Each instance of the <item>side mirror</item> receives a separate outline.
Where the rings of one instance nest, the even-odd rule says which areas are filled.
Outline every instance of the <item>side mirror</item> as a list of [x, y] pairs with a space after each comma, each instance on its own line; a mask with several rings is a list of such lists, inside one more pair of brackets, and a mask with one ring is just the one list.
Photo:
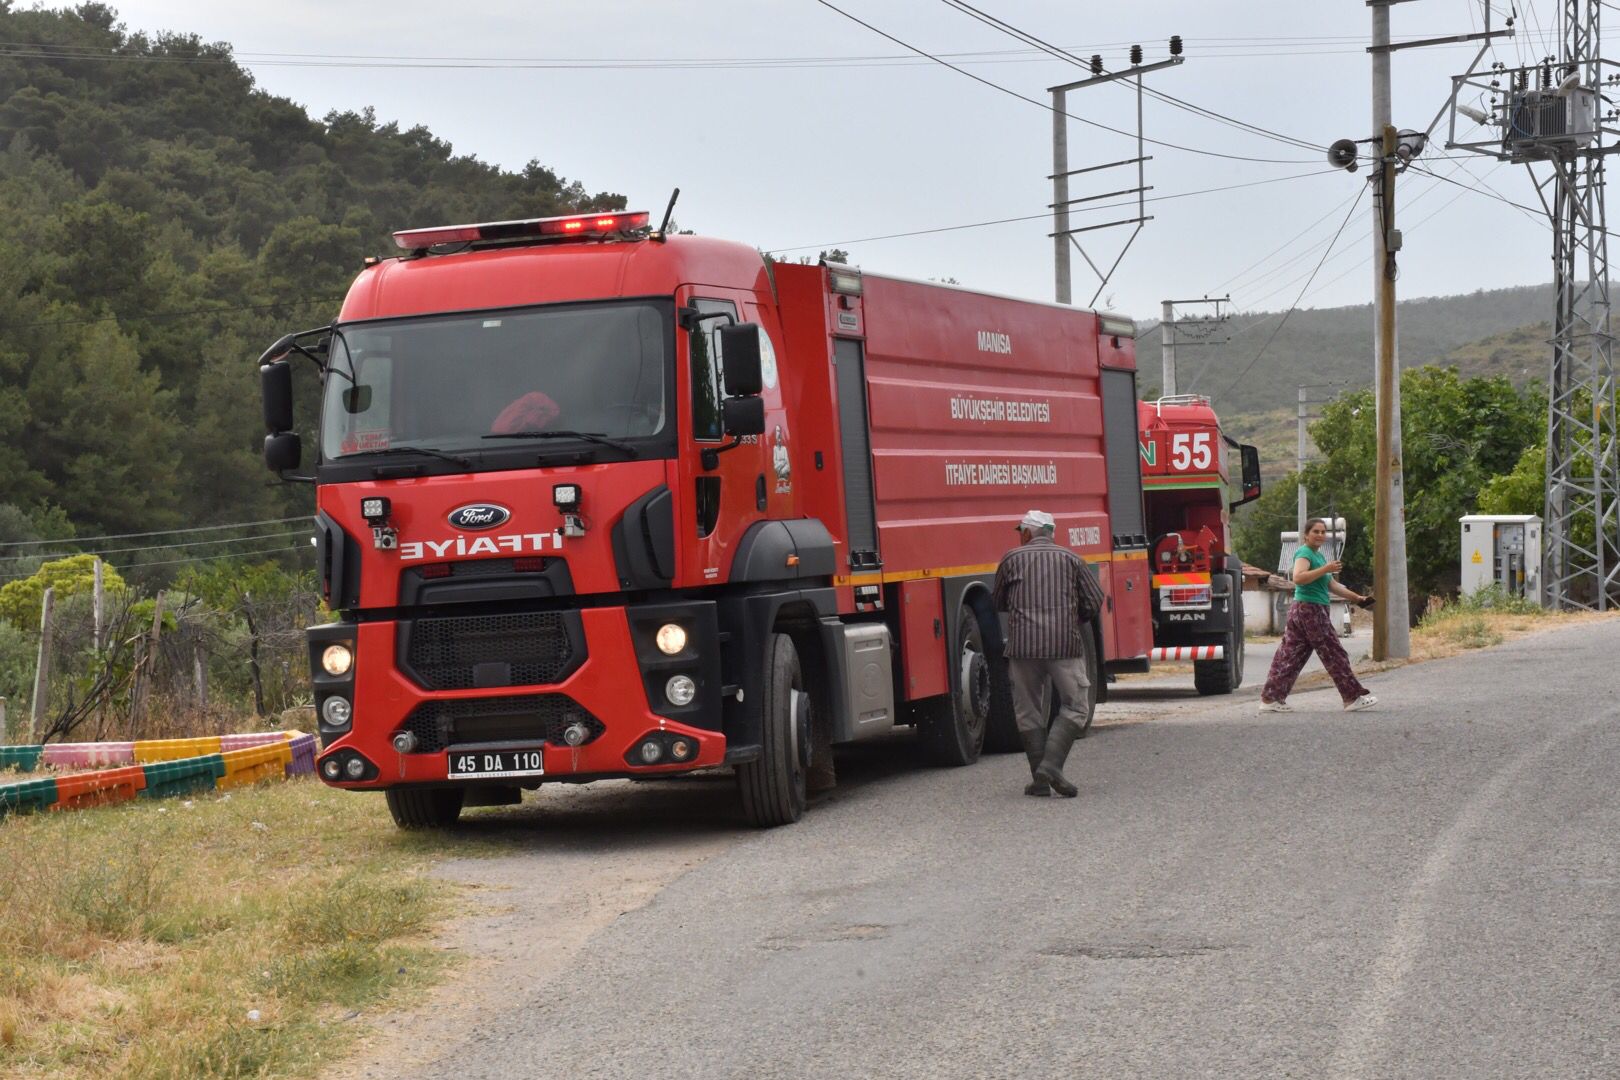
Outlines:
[[729, 398], [723, 402], [723, 427], [727, 434], [736, 437], [764, 434], [766, 428], [764, 400], [757, 396]]
[[1260, 461], [1258, 448], [1252, 445], [1240, 445], [1242, 497], [1229, 505], [1232, 509], [1260, 498], [1262, 491], [1260, 468]]
[[263, 454], [266, 465], [271, 471], [279, 474], [297, 469], [301, 461], [301, 439], [297, 433], [284, 431], [267, 435], [264, 442]]
[[272, 434], [290, 431], [294, 425], [292, 378], [291, 365], [284, 359], [262, 364], [260, 368], [263, 415], [267, 433]]
[[744, 323], [725, 327], [719, 330], [723, 368], [724, 389], [728, 396], [749, 396], [761, 394], [763, 388], [762, 365], [759, 336], [762, 331], [757, 324]]
[[373, 393], [371, 385], [360, 384], [349, 387], [341, 391], [341, 401], [345, 411], [351, 414], [360, 414], [370, 409]]

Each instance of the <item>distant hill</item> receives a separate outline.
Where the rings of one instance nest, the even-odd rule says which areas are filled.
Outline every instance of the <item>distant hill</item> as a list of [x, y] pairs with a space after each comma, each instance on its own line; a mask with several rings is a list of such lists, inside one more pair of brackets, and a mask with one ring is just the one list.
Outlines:
[[[1295, 311], [1257, 362], [1250, 364], [1278, 323], [1280, 312], [1248, 312], [1235, 315], [1225, 326], [1226, 343], [1184, 350], [1178, 358], [1178, 389], [1211, 395], [1217, 408], [1234, 415], [1286, 408], [1292, 413], [1299, 384], [1343, 381], [1354, 387], [1372, 383], [1373, 315], [1370, 305]], [[1448, 360], [1456, 350], [1503, 334], [1510, 337], [1497, 347], [1517, 346], [1530, 340], [1511, 338], [1511, 332], [1548, 322], [1553, 308], [1552, 286], [1531, 286], [1410, 300], [1397, 305], [1401, 366], [1409, 367]], [[1156, 393], [1159, 385], [1158, 322], [1139, 323], [1138, 338], [1143, 391]], [[1490, 350], [1479, 353], [1483, 362]]]
[[[1261, 447], [1265, 474], [1275, 477], [1294, 468], [1297, 394], [1300, 385], [1341, 384], [1344, 391], [1372, 385], [1373, 315], [1370, 305], [1295, 311], [1257, 362], [1255, 356], [1275, 328], [1281, 313], [1264, 312], [1236, 314], [1219, 334], [1226, 343], [1184, 349], [1178, 357], [1178, 390], [1210, 395], [1231, 435]], [[1550, 318], [1554, 301], [1551, 286], [1531, 286], [1410, 300], [1397, 305], [1400, 360], [1403, 368], [1434, 364], [1454, 366], [1465, 376], [1505, 376], [1518, 385], [1544, 380], [1549, 356]], [[1157, 396], [1160, 381], [1159, 326], [1156, 321], [1138, 325], [1138, 357], [1143, 397]], [[1334, 395], [1333, 387], [1315, 390], [1317, 399]]]

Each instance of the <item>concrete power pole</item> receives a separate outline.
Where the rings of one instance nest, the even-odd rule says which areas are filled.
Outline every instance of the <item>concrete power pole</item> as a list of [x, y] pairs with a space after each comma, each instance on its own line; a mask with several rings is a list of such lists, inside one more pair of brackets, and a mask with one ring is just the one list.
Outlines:
[[1389, 5], [1402, 0], [1369, 0], [1372, 22], [1372, 114], [1374, 138], [1379, 139], [1379, 165], [1374, 177], [1376, 193], [1373, 227], [1376, 343], [1375, 385], [1378, 441], [1378, 461], [1374, 547], [1374, 592], [1377, 599], [1371, 655], [1376, 660], [1408, 658], [1410, 654], [1409, 609], [1402, 453], [1400, 388], [1396, 330], [1396, 252], [1401, 244], [1393, 226], [1396, 131], [1391, 125], [1391, 66]]
[[1161, 364], [1162, 368], [1161, 387], [1161, 396], [1167, 397], [1175, 396], [1177, 392], [1175, 346], [1175, 323], [1174, 302], [1167, 300], [1162, 303], [1161, 324]]

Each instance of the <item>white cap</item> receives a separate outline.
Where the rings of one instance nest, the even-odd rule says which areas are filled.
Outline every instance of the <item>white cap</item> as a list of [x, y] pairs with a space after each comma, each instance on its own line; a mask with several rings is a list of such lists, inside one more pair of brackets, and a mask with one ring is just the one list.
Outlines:
[[1034, 531], [1055, 531], [1055, 518], [1050, 514], [1039, 510], [1031, 509], [1024, 516], [1015, 528], [1021, 531], [1027, 529]]

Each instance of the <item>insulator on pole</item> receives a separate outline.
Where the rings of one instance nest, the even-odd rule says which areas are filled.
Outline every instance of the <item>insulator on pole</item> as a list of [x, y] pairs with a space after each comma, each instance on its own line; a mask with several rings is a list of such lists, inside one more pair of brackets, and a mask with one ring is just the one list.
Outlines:
[[1103, 73], [1103, 62], [1100, 54], [1093, 54], [1090, 60], [1090, 70], [1093, 75], [1099, 75]]
[[1142, 63], [1143, 55], [1142, 47], [1139, 45], [1132, 45], [1130, 51], [1130, 62], [1133, 66], [1137, 66]]
[[1180, 35], [1172, 35], [1169, 40], [1169, 51], [1171, 56], [1178, 56], [1182, 55], [1183, 49], [1183, 43]]

